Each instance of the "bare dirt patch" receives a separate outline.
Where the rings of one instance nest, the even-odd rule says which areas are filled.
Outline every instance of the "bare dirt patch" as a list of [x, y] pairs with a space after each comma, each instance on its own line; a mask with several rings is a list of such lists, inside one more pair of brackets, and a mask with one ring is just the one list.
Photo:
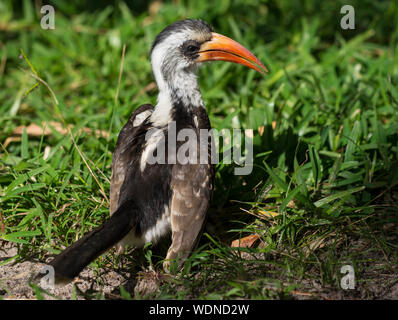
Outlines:
[[[99, 298], [103, 297], [116, 298], [121, 298], [112, 292], [118, 291], [120, 286], [123, 285], [129, 291], [134, 288], [134, 284], [130, 280], [130, 273], [122, 271], [118, 273], [111, 268], [104, 270], [100, 270], [104, 272], [100, 274], [94, 274], [93, 270], [89, 268], [85, 268], [82, 272], [77, 280], [64, 286], [57, 286], [53, 289], [49, 289], [48, 292], [62, 299], [85, 299], [85, 294], [94, 294]], [[38, 299], [32, 287], [29, 283], [32, 274], [39, 274], [41, 270], [45, 267], [45, 263], [32, 259], [19, 262], [11, 261], [0, 267], [0, 296], [4, 299]], [[0, 263], [17, 255], [18, 249], [16, 245], [12, 243], [0, 240]], [[42, 298], [49, 299], [54, 299], [54, 297], [44, 294]], [[75, 293], [74, 284], [76, 285], [76, 291]]]
[[[308, 271], [308, 275], [312, 274], [311, 278], [291, 280], [287, 282], [282, 275], [277, 277], [280, 282], [288, 284], [294, 282], [298, 288], [290, 292], [290, 298], [299, 300], [308, 299], [324, 299], [328, 300], [341, 299], [398, 299], [398, 276], [396, 266], [392, 264], [382, 251], [370, 249], [362, 251], [357, 257], [356, 278], [357, 282], [354, 290], [342, 290], [338, 284], [325, 286], [319, 277], [314, 277], [317, 273], [316, 269]], [[120, 261], [121, 266], [126, 264], [126, 268], [122, 267], [115, 270], [112, 264], [108, 265], [95, 273], [92, 268], [85, 268], [78, 279], [68, 285], [47, 290], [51, 295], [43, 293], [43, 299], [99, 299], [103, 298], [110, 299], [121, 299], [120, 285], [132, 296], [140, 292], [140, 296], [148, 294], [148, 290], [153, 293], [157, 291], [162, 281], [154, 271], [137, 273], [137, 270], [132, 270], [126, 261]], [[21, 261], [12, 260], [0, 267], [0, 298], [7, 299], [37, 299], [38, 297], [29, 282], [31, 275], [39, 273], [46, 264], [32, 258], [28, 258]], [[18, 255], [18, 249], [16, 244], [0, 240], [0, 263]], [[350, 243], [349, 248], [363, 247], [363, 242], [356, 240]], [[241, 256], [246, 261], [252, 258]], [[257, 277], [253, 273], [252, 277]]]

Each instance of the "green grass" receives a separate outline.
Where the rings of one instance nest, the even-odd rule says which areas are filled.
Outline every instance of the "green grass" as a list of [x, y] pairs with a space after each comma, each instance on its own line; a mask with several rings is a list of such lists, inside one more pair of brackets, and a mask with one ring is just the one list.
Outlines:
[[[393, 1], [351, 1], [356, 10], [356, 30], [340, 29], [340, 8], [345, 2], [304, 1], [300, 6], [289, 1], [233, 1], [154, 3], [148, 8], [142, 3], [131, 8], [119, 1], [112, 6], [84, 7], [73, 2], [56, 5], [55, 30], [42, 30], [36, 5], [30, 1], [17, 2], [5, 0], [0, 3], [0, 155], [1, 239], [19, 243], [18, 261], [33, 256], [41, 260], [69, 245], [108, 217], [108, 200], [111, 157], [118, 133], [132, 111], [142, 103], [156, 103], [156, 91], [149, 61], [149, 51], [156, 34], [173, 21], [188, 17], [201, 18], [213, 24], [217, 31], [240, 42], [255, 53], [271, 71], [266, 77], [240, 66], [220, 62], [206, 65], [200, 70], [200, 85], [213, 128], [254, 128], [254, 171], [248, 176], [233, 175], [234, 165], [218, 164], [215, 191], [205, 236], [201, 240], [201, 249], [194, 253], [186, 267], [176, 278], [165, 283], [153, 298], [294, 298], [293, 290], [310, 290], [312, 281], [333, 292], [341, 292], [339, 270], [344, 263], [354, 265], [358, 283], [357, 296], [368, 297], [366, 283], [377, 280], [378, 274], [393, 274], [397, 272], [398, 108], [398, 5]], [[18, 141], [3, 145], [18, 126], [40, 124], [45, 121], [73, 125], [70, 132], [61, 133], [49, 124], [52, 134], [34, 136], [24, 131]], [[153, 261], [158, 270], [165, 253], [148, 247], [143, 254], [125, 255], [131, 269], [138, 271]], [[262, 246], [245, 250], [245, 260], [230, 244], [231, 240], [253, 233], [260, 234]], [[92, 267], [118, 267], [118, 259], [111, 253], [93, 262]], [[81, 128], [99, 129], [110, 134], [99, 137]], [[264, 210], [278, 213], [272, 217], [265, 215]], [[125, 299], [134, 293], [121, 290]], [[123, 45], [126, 49], [121, 73]]]

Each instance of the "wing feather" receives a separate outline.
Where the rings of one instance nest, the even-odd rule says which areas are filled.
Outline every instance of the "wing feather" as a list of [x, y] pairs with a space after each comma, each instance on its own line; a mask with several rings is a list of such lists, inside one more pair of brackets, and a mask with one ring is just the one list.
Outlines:
[[143, 124], [153, 111], [154, 107], [150, 104], [144, 104], [135, 110], [131, 115], [129, 119], [119, 134], [112, 160], [112, 169], [110, 189], [110, 213], [111, 215], [117, 210], [121, 188], [125, 179], [126, 173], [127, 173], [130, 161], [129, 153], [125, 152], [131, 141], [133, 139], [139, 134], [140, 128]]

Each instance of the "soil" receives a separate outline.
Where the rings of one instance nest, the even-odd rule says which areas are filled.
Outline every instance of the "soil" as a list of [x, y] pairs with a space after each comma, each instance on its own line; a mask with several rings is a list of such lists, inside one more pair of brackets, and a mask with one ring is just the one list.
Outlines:
[[[100, 268], [100, 274], [95, 274], [91, 268], [85, 268], [75, 281], [65, 286], [57, 286], [52, 289], [47, 289], [48, 294], [42, 293], [43, 299], [76, 299], [80, 300], [97, 298], [116, 299], [121, 299], [120, 290], [120, 285], [133, 296], [137, 294], [147, 294], [158, 290], [160, 281], [159, 275], [153, 271], [143, 272], [137, 276], [122, 268], [116, 270], [110, 265], [104, 270]], [[320, 280], [296, 279], [300, 289], [293, 290], [290, 294], [292, 299], [324, 299], [328, 300], [341, 299], [398, 299], [398, 276], [396, 272], [388, 271], [384, 268], [380, 271], [376, 266], [362, 266], [361, 270], [360, 279], [353, 290], [344, 290], [338, 287], [322, 287]], [[29, 284], [32, 274], [39, 274], [45, 264], [33, 258], [18, 262], [14, 259], [0, 267], [0, 299], [26, 299], [30, 300], [37, 299], [33, 286]], [[0, 240], [0, 263], [17, 255], [18, 251], [16, 244]], [[374, 261], [383, 261], [384, 257], [380, 253], [375, 252]]]

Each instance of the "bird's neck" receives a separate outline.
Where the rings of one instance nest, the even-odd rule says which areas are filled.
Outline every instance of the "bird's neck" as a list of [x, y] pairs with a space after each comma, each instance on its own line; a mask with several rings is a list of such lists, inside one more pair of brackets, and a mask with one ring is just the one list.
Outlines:
[[155, 76], [159, 91], [156, 107], [151, 117], [152, 122], [154, 126], [164, 126], [171, 122], [176, 120], [176, 115], [193, 117], [194, 107], [204, 107], [204, 105], [195, 71], [181, 71], [166, 79], [162, 76]]

